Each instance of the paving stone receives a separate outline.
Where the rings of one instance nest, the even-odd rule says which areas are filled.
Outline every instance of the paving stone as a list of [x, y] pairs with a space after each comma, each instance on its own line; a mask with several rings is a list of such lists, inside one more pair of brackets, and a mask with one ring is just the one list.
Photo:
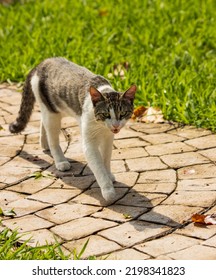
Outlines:
[[212, 135], [209, 135], [193, 139], [185, 141], [186, 144], [190, 145], [199, 149], [204, 149], [216, 147], [216, 135], [214, 134], [210, 134]]
[[212, 191], [216, 191], [216, 179], [214, 178], [211, 178], [207, 179], [193, 179], [183, 180], [179, 180], [177, 186], [177, 191]]
[[147, 211], [148, 211], [148, 209], [143, 207], [136, 207], [120, 205], [112, 205], [108, 207], [106, 207], [101, 211], [96, 212], [91, 216], [98, 218], [119, 222], [126, 222], [129, 220], [137, 218], [139, 216]]
[[100, 210], [101, 208], [102, 207], [98, 207], [89, 205], [78, 204], [74, 203], [72, 204], [66, 203], [62, 203], [64, 204], [57, 205], [51, 208], [50, 208], [37, 212], [37, 216], [39, 216], [56, 224], [62, 224], [72, 220], [88, 216]]
[[155, 145], [147, 146], [145, 148], [148, 153], [153, 156], [160, 156], [169, 154], [173, 154], [187, 152], [196, 150], [196, 148], [190, 146], [185, 144], [186, 143], [180, 142], [174, 142], [172, 143], [168, 143]]
[[144, 135], [140, 136], [141, 139], [155, 145], [155, 144], [159, 144], [175, 142], [179, 142], [184, 140], [187, 139], [182, 137], [172, 134], [174, 135], [170, 134], [164, 133], [158, 133], [160, 134]]
[[126, 249], [122, 250], [110, 253], [107, 257], [106, 255], [105, 258], [107, 260], [146, 260], [150, 258], [150, 256], [146, 254], [136, 251], [138, 250], [130, 249]]
[[118, 149], [130, 148], [137, 147], [143, 147], [147, 145], [149, 145], [149, 143], [141, 139], [137, 138], [130, 138], [128, 139], [114, 140], [114, 146]]
[[37, 133], [33, 134], [30, 134], [26, 136], [25, 144], [37, 144], [39, 147], [39, 134]]
[[112, 160], [122, 159], [126, 159], [139, 158], [149, 156], [143, 148], [125, 148], [123, 149], [114, 149], [112, 153]]
[[141, 173], [139, 178], [138, 183], [159, 183], [157, 182], [163, 183], [167, 183], [167, 182], [171, 183], [171, 182], [175, 183], [176, 181], [176, 171], [172, 169], [167, 169], [165, 170], [149, 171]]
[[195, 245], [191, 247], [190, 247], [174, 253], [168, 254], [172, 259], [181, 260], [215, 260], [216, 258], [216, 248], [214, 248], [206, 246], [199, 245]]
[[10, 157], [10, 158], [14, 157], [18, 154], [19, 154], [21, 150], [21, 146], [9, 146], [5, 147], [5, 145], [0, 145], [0, 155], [6, 157]]
[[52, 164], [53, 160], [50, 156], [46, 155], [25, 155], [24, 153], [20, 153], [19, 156], [18, 156], [9, 162], [7, 166], [10, 167], [10, 166], [17, 167], [21, 166], [25, 168], [37, 168], [44, 169], [48, 167]]
[[18, 232], [25, 232], [37, 230], [45, 228], [49, 228], [50, 227], [54, 224], [41, 218], [33, 215], [27, 215], [27, 216], [16, 218], [11, 219], [2, 221], [2, 224], [12, 230], [18, 230]]
[[125, 162], [122, 160], [112, 160], [111, 163], [111, 169], [113, 173], [117, 173], [126, 172]]
[[15, 167], [11, 166], [7, 164], [6, 164], [2, 166], [1, 165], [0, 180], [1, 183], [10, 184], [17, 182], [27, 177], [28, 177], [36, 171], [38, 171], [38, 169], [37, 168], [33, 168]]
[[182, 128], [179, 128], [172, 130], [167, 133], [172, 134], [174, 134], [179, 136], [182, 137], [189, 139], [196, 138], [211, 134], [211, 131], [209, 130], [204, 129], [200, 128], [195, 128], [191, 126], [186, 126]]
[[174, 129], [174, 126], [169, 124], [164, 123], [164, 124], [145, 123], [144, 123], [137, 123], [133, 125], [132, 124], [131, 128], [138, 132], [142, 132], [148, 134], [156, 134], [168, 131]]
[[168, 166], [161, 162], [161, 160], [157, 157], [145, 157], [147, 158], [130, 159], [126, 160], [126, 162], [130, 171], [136, 171], [140, 172], [149, 170], [166, 169], [167, 167]]
[[173, 168], [178, 168], [186, 166], [188, 166], [196, 164], [208, 163], [209, 161], [208, 159], [202, 156], [198, 153], [194, 152], [185, 152], [187, 153], [175, 154], [161, 156], [162, 161], [170, 167]]
[[[12, 136], [4, 137], [0, 137], [0, 145], [1, 147], [5, 145], [6, 145], [8, 149], [9, 146], [15, 147], [19, 147], [23, 146], [25, 138], [24, 135], [10, 135]], [[9, 156], [9, 154], [8, 154], [10, 150], [6, 150], [8, 151], [7, 156]]]
[[167, 196], [163, 194], [147, 193], [138, 193], [133, 191], [131, 192], [130, 192], [123, 198], [117, 202], [117, 204], [124, 205], [136, 206], [148, 208], [151, 208], [162, 202]]
[[85, 238], [83, 238], [79, 240], [69, 242], [64, 244], [64, 248], [65, 247], [72, 253], [75, 249], [78, 254], [81, 251], [84, 245], [89, 239], [88, 244], [88, 245], [82, 256], [82, 259], [86, 259], [91, 256], [98, 256], [106, 254], [107, 254], [122, 248], [118, 244], [112, 241], [110, 241], [100, 236], [95, 235]]
[[115, 135], [115, 139], [122, 139], [133, 138], [138, 137], [142, 135], [142, 133], [137, 132], [131, 129], [130, 128], [130, 121], [121, 129], [120, 133], [119, 133]]
[[92, 175], [89, 175], [85, 176], [70, 176], [62, 177], [62, 178], [55, 181], [54, 184], [50, 187], [54, 188], [69, 189], [76, 189], [84, 190], [90, 187], [95, 181], [95, 177]]
[[202, 155], [206, 157], [212, 161], [216, 161], [216, 148], [211, 148], [213, 149], [209, 149], [200, 151], [197, 151]]
[[136, 182], [138, 178], [139, 174], [140, 173], [134, 172], [124, 172], [122, 173], [116, 173], [115, 176], [116, 182], [114, 182], [114, 186], [117, 187], [121, 187], [123, 186], [128, 187], [126, 186], [130, 187], [134, 186], [134, 185]]
[[43, 177], [38, 179], [32, 178], [31, 178], [15, 185], [7, 188], [7, 190], [10, 190], [15, 191], [20, 193], [29, 194], [33, 194], [40, 191], [40, 190], [44, 189], [52, 184], [55, 180], [55, 178], [53, 178]]
[[210, 178], [216, 178], [216, 165], [212, 164], [204, 164], [200, 165], [196, 165], [188, 167], [183, 167], [179, 169], [177, 173], [179, 179], [185, 179]]
[[106, 221], [102, 219], [97, 219], [90, 217], [86, 217], [82, 218], [70, 221], [64, 224], [55, 226], [50, 230], [62, 238], [69, 241], [70, 240], [79, 239], [87, 236], [104, 229], [116, 226], [117, 224], [113, 222], [109, 221]]
[[132, 246], [138, 243], [144, 242], [147, 239], [155, 237], [159, 235], [160, 234], [165, 234], [165, 232], [169, 230], [169, 227], [141, 221], [130, 221], [123, 224], [117, 226], [113, 228], [104, 230], [99, 232], [99, 235], [114, 241], [123, 246]]
[[201, 239], [206, 240], [210, 238], [216, 234], [216, 226], [214, 225], [202, 225], [192, 223], [181, 229], [176, 230], [176, 233], [192, 237]]
[[0, 190], [4, 189], [6, 186], [6, 184], [0, 183]]
[[61, 189], [53, 188], [55, 189], [50, 188], [39, 191], [39, 192], [28, 197], [31, 199], [52, 204], [59, 204], [68, 201], [76, 196], [82, 192], [78, 189]]
[[23, 233], [20, 238], [21, 243], [22, 242], [24, 242], [28, 241], [27, 244], [32, 247], [44, 246], [45, 245], [50, 244], [48, 245], [55, 244], [56, 244], [56, 240], [59, 244], [60, 243], [62, 242], [61, 238], [60, 238], [56, 236], [49, 230], [45, 228], [45, 229], [34, 230], [29, 232], [25, 232], [24, 236]]
[[24, 198], [15, 201], [9, 202], [7, 205], [7, 209], [9, 210], [13, 209], [15, 212], [17, 217], [26, 215], [43, 209], [49, 206], [49, 204], [40, 202], [39, 201], [35, 201]]
[[8, 205], [8, 203], [18, 200], [23, 198], [23, 195], [19, 194], [16, 193], [11, 191], [5, 190], [1, 190], [0, 195], [0, 208], [2, 208]]
[[201, 211], [204, 208], [198, 207], [193, 207], [181, 205], [158, 205], [155, 207], [147, 213], [145, 213], [139, 217], [139, 220], [143, 220], [145, 221], [157, 223], [161, 223], [173, 227], [182, 225], [185, 221], [190, 221], [192, 215]]
[[164, 203], [167, 204], [174, 205], [172, 204], [185, 205], [192, 206], [207, 207], [215, 202], [216, 198], [216, 193], [213, 191], [206, 191], [205, 193], [202, 191], [175, 191], [173, 194], [168, 197]]
[[165, 236], [158, 239], [149, 241], [135, 246], [136, 249], [149, 255], [155, 257], [157, 257], [161, 255], [165, 255], [169, 253], [179, 251], [192, 246], [200, 243], [199, 241], [193, 238], [188, 237], [175, 234], [171, 234], [166, 236]]
[[204, 245], [216, 248], [216, 235], [214, 235], [214, 236], [203, 242], [202, 241], [202, 245]]
[[[103, 198], [101, 194], [101, 190], [99, 188], [95, 188], [90, 189], [79, 195], [71, 201], [82, 204], [86, 204], [100, 206], [106, 206], [107, 204], [107, 203]], [[126, 188], [116, 188], [116, 200], [118, 200], [122, 198], [128, 190], [128, 188], [124, 187]]]
[[3, 165], [11, 160], [11, 158], [9, 157], [4, 157], [0, 156], [0, 166]]
[[159, 193], [169, 194], [169, 193], [173, 192], [176, 187], [176, 184], [174, 183], [147, 183], [145, 184], [137, 184], [133, 187], [131, 191], [133, 191], [133, 190], [139, 193], [142, 192]]
[[[67, 171], [62, 172], [56, 169], [57, 168], [53, 165], [46, 170], [55, 176], [55, 177], [60, 178], [72, 176], [72, 177], [75, 176], [81, 175], [82, 172], [86, 165], [85, 163], [79, 162], [72, 162], [71, 165], [71, 169]], [[89, 172], [86, 174], [82, 174], [84, 175], [88, 175], [93, 173]]]

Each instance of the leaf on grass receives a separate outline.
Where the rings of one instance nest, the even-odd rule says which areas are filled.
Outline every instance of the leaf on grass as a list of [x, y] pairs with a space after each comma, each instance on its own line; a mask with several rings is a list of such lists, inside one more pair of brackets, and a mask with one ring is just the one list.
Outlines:
[[208, 225], [216, 225], [216, 214], [207, 215], [199, 214], [194, 214], [191, 218], [194, 223], [198, 223]]
[[15, 213], [14, 209], [6, 210], [2, 210], [2, 208], [0, 208], [0, 216], [9, 217], [17, 216], [16, 215], [16, 211]]
[[135, 120], [146, 123], [163, 123], [165, 122], [162, 111], [157, 107], [150, 107], [138, 106], [134, 111], [132, 117], [133, 120]]

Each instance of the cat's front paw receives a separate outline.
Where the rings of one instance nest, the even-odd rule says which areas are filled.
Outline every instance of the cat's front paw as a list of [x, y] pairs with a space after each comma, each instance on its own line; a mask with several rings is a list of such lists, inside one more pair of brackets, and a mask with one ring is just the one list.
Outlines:
[[111, 173], [109, 173], [109, 177], [112, 182], [115, 182], [116, 181], [115, 176]]
[[60, 171], [68, 171], [71, 167], [70, 163], [67, 161], [62, 161], [64, 162], [60, 162], [56, 163], [56, 168]]
[[115, 190], [113, 186], [109, 186], [109, 188], [106, 188], [101, 190], [103, 198], [105, 199], [107, 203], [111, 204], [112, 203], [116, 200], [116, 194]]

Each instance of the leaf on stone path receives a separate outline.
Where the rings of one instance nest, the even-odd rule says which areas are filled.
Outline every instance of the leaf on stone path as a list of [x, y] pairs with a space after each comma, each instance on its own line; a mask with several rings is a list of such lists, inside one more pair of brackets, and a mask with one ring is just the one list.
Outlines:
[[40, 179], [43, 178], [48, 178], [55, 177], [51, 174], [46, 172], [39, 171], [37, 171], [35, 172], [28, 177], [31, 178]]
[[194, 214], [191, 218], [194, 223], [198, 223], [208, 225], [216, 225], [216, 214], [207, 215], [201, 214]]
[[0, 124], [0, 131], [4, 129]]
[[186, 170], [185, 170], [182, 172], [186, 175], [191, 175], [196, 173], [197, 172], [193, 169], [188, 169]]
[[138, 106], [138, 107], [134, 109], [133, 114], [131, 118], [134, 120], [141, 118], [148, 108], [143, 106]]
[[11, 217], [16, 216], [16, 211], [15, 213], [14, 209], [6, 210], [2, 210], [2, 208], [0, 208], [0, 216]]
[[131, 219], [133, 217], [129, 214], [125, 213], [123, 213], [124, 218], [127, 219]]
[[150, 107], [138, 106], [134, 111], [132, 117], [133, 120], [135, 120], [146, 123], [163, 123], [165, 122], [162, 111], [157, 107]]

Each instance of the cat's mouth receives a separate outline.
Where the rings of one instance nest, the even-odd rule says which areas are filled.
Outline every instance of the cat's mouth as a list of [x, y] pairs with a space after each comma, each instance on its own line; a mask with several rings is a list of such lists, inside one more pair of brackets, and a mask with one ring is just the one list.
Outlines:
[[114, 128], [116, 129], [111, 129], [111, 131], [115, 134], [117, 134], [120, 130], [120, 128]]

